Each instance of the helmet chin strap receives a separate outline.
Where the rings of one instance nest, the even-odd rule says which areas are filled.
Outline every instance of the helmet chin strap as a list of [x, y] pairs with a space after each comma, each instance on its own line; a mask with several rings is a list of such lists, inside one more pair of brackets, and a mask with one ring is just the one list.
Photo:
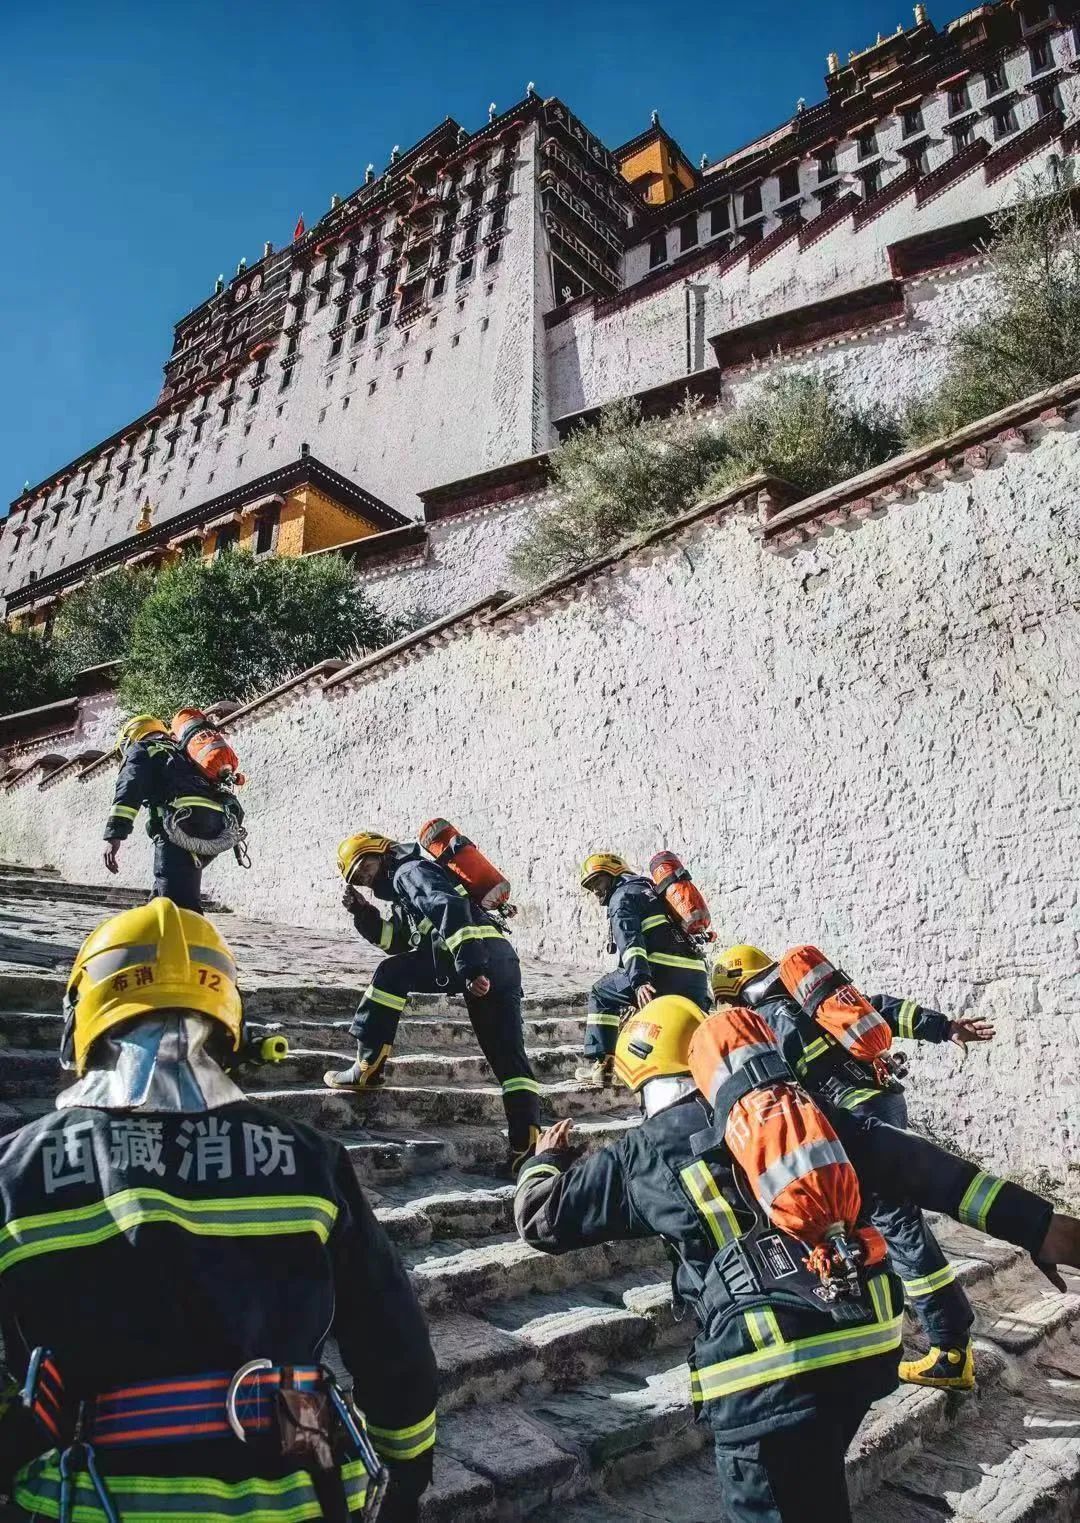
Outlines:
[[646, 1118], [652, 1117], [688, 1095], [696, 1092], [697, 1087], [692, 1077], [684, 1076], [662, 1076], [647, 1081], [640, 1093], [642, 1107]]
[[139, 1111], [196, 1113], [209, 1111], [242, 1099], [243, 1094], [206, 1049], [218, 1029], [215, 1021], [195, 1011], [172, 1010], [154, 1013], [100, 1039], [94, 1045], [92, 1056], [93, 1067], [79, 1080], [56, 1098], [57, 1110], [80, 1106]]

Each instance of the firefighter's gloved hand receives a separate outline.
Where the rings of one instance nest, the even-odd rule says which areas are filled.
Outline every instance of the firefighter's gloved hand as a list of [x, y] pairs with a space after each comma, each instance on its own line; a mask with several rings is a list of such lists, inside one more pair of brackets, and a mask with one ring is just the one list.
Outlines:
[[656, 988], [650, 983], [646, 983], [637, 987], [635, 991], [635, 996], [638, 1009], [644, 1009], [656, 996]]
[[990, 1041], [995, 1037], [996, 1029], [992, 1023], [980, 1018], [969, 1018], [950, 1022], [948, 1039], [959, 1046], [965, 1051], [968, 1044]]
[[104, 866], [110, 873], [115, 874], [119, 871], [118, 859], [120, 844], [120, 840], [112, 840], [107, 843], [103, 858]]
[[479, 998], [485, 997], [490, 992], [491, 986], [490, 979], [483, 973], [466, 982], [466, 988], [469, 993]]
[[558, 1121], [540, 1133], [536, 1140], [535, 1149], [535, 1154], [539, 1155], [549, 1151], [569, 1151], [571, 1146], [570, 1135], [572, 1128], [572, 1121], [567, 1118]]
[[342, 896], [341, 903], [350, 913], [354, 912], [360, 905], [363, 902], [355, 889], [350, 885], [345, 888]]

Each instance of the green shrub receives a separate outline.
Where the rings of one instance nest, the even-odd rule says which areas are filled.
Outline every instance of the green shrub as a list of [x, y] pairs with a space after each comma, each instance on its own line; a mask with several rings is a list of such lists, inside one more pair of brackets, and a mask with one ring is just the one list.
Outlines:
[[154, 574], [147, 568], [125, 567], [92, 581], [68, 596], [62, 602], [53, 627], [53, 638], [62, 677], [69, 682], [81, 670], [123, 657], [126, 653], [136, 615], [154, 585]]
[[715, 493], [762, 470], [787, 480], [806, 494], [815, 493], [887, 460], [902, 448], [902, 438], [896, 419], [874, 405], [859, 409], [840, 400], [831, 381], [804, 375], [781, 375], [766, 381], [760, 393], [723, 420], [722, 429], [727, 455], [710, 477], [707, 490]]
[[224, 698], [245, 700], [326, 658], [355, 656], [386, 643], [392, 625], [359, 589], [341, 556], [259, 559], [235, 550], [210, 561], [187, 557], [162, 570], [135, 618], [119, 696], [125, 709], [167, 715], [185, 704], [206, 705]]
[[621, 401], [604, 410], [596, 426], [575, 433], [552, 453], [552, 470], [555, 506], [537, 513], [512, 559], [512, 568], [526, 583], [540, 581], [607, 553], [620, 541], [686, 511], [694, 503], [762, 470], [783, 476], [809, 494], [885, 460], [900, 449], [901, 439], [895, 420], [876, 409], [859, 410], [839, 401], [830, 382], [810, 377], [784, 376], [765, 382], [760, 395], [720, 422], [709, 422], [690, 406], [669, 420], [642, 421], [637, 403]]
[[556, 505], [535, 515], [528, 532], [512, 556], [512, 567], [525, 581], [534, 582], [582, 564], [607, 552], [615, 543], [682, 512], [696, 500], [711, 470], [723, 456], [724, 446], [717, 433], [689, 407], [670, 420], [643, 421], [638, 403], [621, 400], [604, 409], [595, 425], [576, 431], [553, 452], [551, 467]]
[[946, 378], [935, 393], [910, 405], [903, 423], [908, 440], [915, 445], [930, 442], [1080, 372], [1080, 235], [1071, 206], [1069, 179], [1048, 194], [1045, 182], [1034, 180], [1028, 196], [996, 217], [987, 252], [992, 277], [991, 304], [986, 316], [953, 337]]
[[57, 669], [56, 653], [51, 640], [38, 632], [18, 629], [0, 623], [0, 714], [7, 714], [47, 703], [63, 696], [64, 687]]

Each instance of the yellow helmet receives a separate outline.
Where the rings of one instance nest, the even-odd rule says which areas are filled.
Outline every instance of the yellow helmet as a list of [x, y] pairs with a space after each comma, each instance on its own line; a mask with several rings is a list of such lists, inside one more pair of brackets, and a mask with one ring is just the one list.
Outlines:
[[627, 862], [616, 853], [593, 853], [586, 858], [581, 870], [580, 885], [585, 888], [599, 874], [608, 874], [614, 878], [631, 871]]
[[228, 1032], [235, 1051], [242, 1041], [242, 1015], [234, 960], [224, 939], [207, 919], [164, 898], [157, 898], [145, 905], [123, 912], [103, 922], [83, 943], [72, 967], [64, 1001], [65, 1025], [61, 1050], [62, 1061], [82, 1076], [94, 1042], [114, 1028], [149, 1012], [178, 1009], [200, 1012], [221, 1024]]
[[691, 1040], [698, 1027], [706, 1018], [704, 1012], [688, 997], [664, 994], [626, 1019], [619, 1033], [614, 1060], [615, 1072], [635, 1094], [651, 1079], [669, 1076], [686, 1076], [690, 1074], [688, 1055]]
[[389, 838], [373, 831], [363, 831], [345, 838], [339, 845], [337, 853], [339, 868], [345, 881], [349, 882], [360, 859], [367, 855], [384, 853], [395, 843]]
[[169, 734], [166, 725], [154, 715], [142, 714], [131, 717], [122, 725], [118, 734], [117, 743], [118, 748], [122, 753], [126, 751], [129, 745], [141, 740], [152, 734]]
[[776, 960], [760, 949], [747, 944], [740, 944], [728, 948], [719, 955], [712, 969], [711, 984], [713, 996], [719, 1001], [738, 1001], [747, 984], [759, 974], [777, 966]]

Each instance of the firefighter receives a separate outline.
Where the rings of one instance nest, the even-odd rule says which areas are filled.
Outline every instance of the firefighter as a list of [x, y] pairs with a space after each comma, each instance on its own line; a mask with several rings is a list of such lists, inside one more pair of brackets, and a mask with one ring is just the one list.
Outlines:
[[30, 1516], [130, 1522], [204, 1523], [208, 1517], [267, 1522], [325, 1518], [342, 1523], [359, 1509], [380, 1468], [321, 1358], [331, 1332], [353, 1381], [353, 1397], [390, 1477], [383, 1522], [414, 1523], [433, 1460], [436, 1371], [427, 1328], [406, 1272], [358, 1186], [345, 1149], [279, 1113], [250, 1102], [225, 1074], [221, 1060], [241, 1043], [241, 1008], [230, 949], [208, 920], [159, 898], [105, 921], [79, 949], [67, 988], [61, 1059], [78, 1076], [51, 1113], [0, 1139], [0, 1307], [9, 1366], [24, 1383], [30, 1407], [0, 1429], [0, 1484]]
[[[874, 1116], [904, 1130], [910, 1123], [900, 1081], [877, 1074], [872, 1066], [853, 1057], [790, 997], [778, 975], [778, 963], [758, 948], [740, 944], [722, 953], [713, 968], [712, 989], [716, 1001], [743, 1004], [760, 1012], [776, 1034], [779, 1045], [793, 1070], [811, 1093], [855, 1114]], [[871, 1219], [885, 1238], [909, 1299], [930, 1344], [926, 1355], [900, 1363], [900, 1378], [907, 1383], [969, 1391], [975, 1384], [974, 1359], [970, 1331], [974, 1318], [970, 1302], [920, 1209], [910, 1201], [879, 1200], [872, 1206]], [[876, 994], [869, 999], [897, 1037], [936, 1043], [951, 1041], [961, 1046], [993, 1039], [993, 1025], [977, 1017], [955, 1021], [912, 1000]]]
[[[362, 937], [389, 954], [377, 967], [355, 1013], [351, 1029], [358, 1042], [357, 1059], [347, 1070], [326, 1072], [323, 1080], [330, 1088], [369, 1089], [382, 1085], [401, 1016], [411, 992], [462, 993], [479, 1045], [501, 1087], [508, 1128], [511, 1172], [515, 1172], [531, 1152], [540, 1124], [540, 1090], [524, 1048], [520, 964], [501, 923], [471, 900], [464, 885], [439, 864], [423, 857], [417, 843], [398, 843], [377, 832], [361, 832], [342, 841], [337, 856], [346, 887], [342, 901]], [[391, 905], [387, 919], [358, 892], [361, 886]]]
[[600, 977], [590, 990], [582, 1065], [576, 1070], [577, 1079], [600, 1088], [613, 1083], [613, 1057], [621, 1021], [659, 994], [684, 994], [707, 1012], [710, 1003], [707, 966], [694, 945], [670, 916], [650, 879], [635, 873], [618, 854], [602, 852], [590, 855], [582, 867], [580, 885], [608, 909], [610, 951], [618, 954], [618, 967]]
[[[154, 842], [154, 895], [172, 899], [180, 907], [202, 913], [201, 882], [203, 869], [212, 855], [221, 850], [222, 838], [230, 845], [242, 839], [243, 810], [233, 794], [211, 782], [174, 742], [164, 724], [152, 715], [140, 715], [126, 721], [117, 738], [122, 760], [110, 813], [105, 829], [104, 866], [113, 875], [119, 871], [118, 858], [122, 842], [131, 834], [141, 806], [148, 807], [147, 833]], [[184, 836], [215, 841], [214, 853], [193, 851], [170, 837], [180, 824]]]
[[[701, 1326], [690, 1359], [695, 1412], [714, 1432], [722, 1516], [729, 1523], [842, 1523], [849, 1519], [844, 1452], [872, 1403], [896, 1387], [903, 1307], [900, 1284], [885, 1262], [863, 1273], [863, 1295], [847, 1304], [848, 1320], [839, 1322], [814, 1291], [804, 1296], [790, 1288], [798, 1280], [820, 1287], [806, 1248], [773, 1226], [757, 1204], [723, 1139], [727, 1115], [713, 1114], [689, 1075], [689, 1043], [705, 1018], [692, 1000], [664, 996], [624, 1024], [617, 1041], [616, 1072], [640, 1098], [644, 1121], [615, 1141], [578, 1160], [570, 1147], [570, 1121], [562, 1121], [540, 1134], [534, 1159], [521, 1171], [515, 1191], [515, 1220], [522, 1239], [541, 1251], [556, 1254], [620, 1239], [662, 1236], [675, 1264], [674, 1289], [677, 1310], [691, 1308]], [[1066, 1287], [1051, 1265], [1080, 1258], [1080, 1221], [1053, 1216], [1049, 1203], [917, 1137], [875, 1121], [828, 1108], [830, 1118], [862, 1183], [879, 1194], [892, 1189], [1030, 1251], [1060, 1290]], [[805, 1173], [795, 1153], [793, 1175]]]

